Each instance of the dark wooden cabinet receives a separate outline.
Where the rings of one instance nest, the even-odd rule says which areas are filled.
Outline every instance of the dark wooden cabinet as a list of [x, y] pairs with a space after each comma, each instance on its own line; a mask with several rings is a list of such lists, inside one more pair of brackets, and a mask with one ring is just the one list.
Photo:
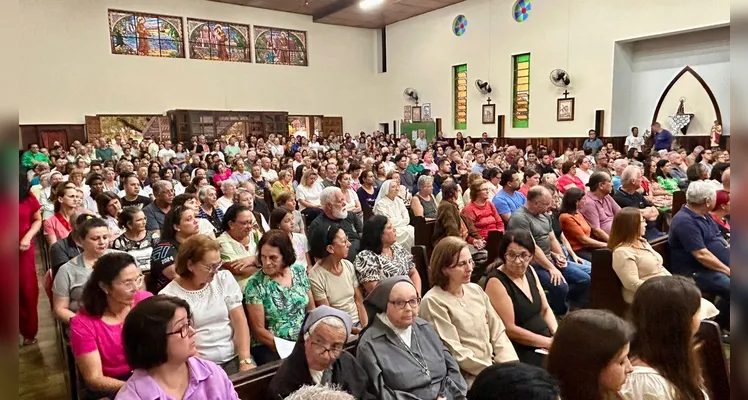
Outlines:
[[334, 117], [324, 116], [322, 122], [322, 128], [321, 135], [324, 139], [329, 136], [330, 131], [333, 131], [337, 135], [343, 135], [343, 122], [342, 117]]
[[171, 110], [166, 113], [170, 119], [172, 127], [172, 139], [187, 144], [193, 136], [204, 135], [209, 143], [219, 139], [234, 136], [245, 139], [249, 136], [266, 137], [272, 133], [279, 135], [288, 135], [287, 112], [224, 111], [202, 110]]

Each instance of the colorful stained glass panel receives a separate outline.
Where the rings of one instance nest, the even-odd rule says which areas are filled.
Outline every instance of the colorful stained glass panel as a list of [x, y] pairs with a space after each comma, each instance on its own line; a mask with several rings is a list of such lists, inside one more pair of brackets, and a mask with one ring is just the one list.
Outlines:
[[119, 54], [160, 57], [181, 58], [185, 57], [183, 41], [183, 33], [182, 18], [162, 15], [147, 14], [114, 10], [108, 10], [111, 50], [113, 54]]
[[251, 62], [250, 49], [250, 37], [249, 35], [250, 29], [248, 25], [236, 24], [225, 22], [212, 21], [193, 19], [188, 18], [187, 21], [190, 58], [197, 59], [243, 62]]
[[467, 89], [468, 85], [467, 76], [467, 65], [465, 64], [453, 66], [454, 82], [454, 129], [467, 129]]
[[514, 98], [512, 110], [512, 124], [513, 128], [529, 128], [529, 100], [530, 78], [530, 53], [513, 56], [513, 80], [512, 84], [513, 88]]
[[258, 26], [254, 26], [255, 54], [255, 62], [262, 64], [274, 64], [300, 66], [308, 66], [307, 41], [307, 33], [302, 31]]

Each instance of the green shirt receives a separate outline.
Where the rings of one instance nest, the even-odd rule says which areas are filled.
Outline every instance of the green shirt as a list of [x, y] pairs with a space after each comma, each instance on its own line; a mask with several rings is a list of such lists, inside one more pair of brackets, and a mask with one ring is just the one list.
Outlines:
[[105, 148], [97, 148], [95, 151], [96, 158], [98, 158], [102, 160], [110, 160], [114, 157], [114, 152], [112, 148], [111, 147], [107, 147]]
[[657, 179], [658, 184], [666, 191], [672, 194], [679, 189], [678, 182], [680, 181], [676, 178], [663, 178], [662, 176], [658, 176]]
[[34, 161], [41, 162], [45, 162], [49, 164], [50, 162], [49, 158], [44, 154], [40, 152], [34, 154], [30, 151], [26, 151], [22, 156], [21, 161], [21, 166], [28, 168], [33, 168], [34, 164]]
[[[266, 275], [260, 270], [250, 277], [246, 284], [244, 295], [244, 303], [251, 305], [260, 305], [264, 306], [265, 327], [277, 337], [292, 341], [296, 341], [302, 326], [309, 299], [308, 294], [311, 288], [305, 268], [299, 264], [294, 264], [290, 267], [293, 275], [291, 287], [285, 287]], [[254, 347], [262, 344], [253, 337], [250, 345]]]
[[416, 175], [424, 171], [424, 166], [420, 164], [416, 165], [409, 163], [406, 169], [406, 170], [414, 175]]
[[240, 153], [240, 149], [238, 145], [229, 145], [224, 148], [224, 152], [226, 156], [235, 156]]

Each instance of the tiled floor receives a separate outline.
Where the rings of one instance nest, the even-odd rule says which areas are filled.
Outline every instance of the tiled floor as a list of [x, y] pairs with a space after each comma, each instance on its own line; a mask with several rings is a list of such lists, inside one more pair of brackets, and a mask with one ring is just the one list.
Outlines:
[[40, 293], [38, 306], [39, 314], [39, 325], [38, 342], [32, 345], [19, 348], [19, 400], [36, 399], [52, 400], [65, 400], [67, 396], [64, 361], [61, 353], [55, 324], [50, 307], [50, 303], [41, 285], [43, 270], [41, 260], [37, 256], [37, 269], [40, 286]]

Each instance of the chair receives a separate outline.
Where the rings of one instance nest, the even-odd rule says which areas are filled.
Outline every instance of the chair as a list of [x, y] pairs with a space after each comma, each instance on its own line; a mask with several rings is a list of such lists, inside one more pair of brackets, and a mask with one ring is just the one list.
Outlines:
[[592, 259], [592, 269], [590, 289], [590, 308], [599, 309], [606, 309], [611, 311], [620, 317], [625, 318], [629, 309], [629, 305], [624, 300], [622, 296], [622, 283], [613, 269], [612, 264], [612, 251], [606, 248], [602, 248], [593, 252]]
[[435, 221], [426, 221], [424, 217], [413, 217], [411, 223], [414, 227], [415, 236], [414, 240], [414, 244], [417, 245], [425, 246], [427, 253], [429, 257], [433, 248], [433, 241], [432, 241], [435, 224]]
[[426, 247], [422, 245], [416, 245], [411, 248], [411, 253], [413, 256], [413, 261], [421, 279], [421, 296], [425, 295], [425, 293], [429, 290], [431, 286], [429, 280], [428, 273], [428, 269], [429, 261], [427, 255]]
[[719, 325], [712, 321], [702, 321], [696, 336], [699, 343], [698, 352], [706, 388], [711, 400], [730, 400], [730, 382], [729, 369], [725, 353], [721, 339], [721, 331]]
[[503, 232], [499, 231], [489, 231], [488, 236], [486, 241], [487, 259], [487, 265], [492, 264], [498, 257], [498, 250], [499, 244], [503, 236]]
[[681, 190], [682, 191], [677, 191], [673, 193], [673, 197], [672, 214], [673, 218], [677, 213], [686, 203], [686, 192]]

